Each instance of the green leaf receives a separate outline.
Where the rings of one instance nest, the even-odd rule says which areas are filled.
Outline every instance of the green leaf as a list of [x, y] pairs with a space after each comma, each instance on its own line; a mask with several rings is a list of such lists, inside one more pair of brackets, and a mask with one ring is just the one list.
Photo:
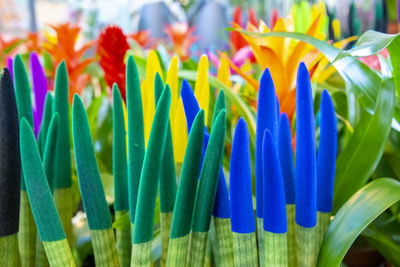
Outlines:
[[[254, 140], [255, 134], [256, 122], [255, 117], [250, 109], [243, 100], [228, 87], [221, 82], [215, 77], [209, 75], [209, 83], [212, 87], [222, 89], [232, 105], [236, 107], [239, 114], [247, 123], [249, 127], [250, 140]], [[196, 71], [191, 71], [183, 70], [178, 72], [179, 77], [185, 79], [189, 81], [196, 81], [196, 77], [197, 73]]]
[[[348, 87], [355, 95], [361, 105], [371, 113], [375, 110], [376, 101], [378, 97], [378, 89], [381, 87], [382, 79], [379, 74], [360, 61], [356, 58], [351, 56], [345, 57], [339, 60], [335, 61], [335, 58], [340, 54], [341, 50], [326, 42], [317, 39], [309, 35], [301, 33], [291, 32], [274, 32], [264, 33], [252, 32], [241, 30], [236, 30], [239, 32], [246, 35], [257, 38], [264, 37], [286, 37], [296, 39], [310, 44], [319, 50], [333, 65], [345, 81]], [[396, 110], [397, 118], [400, 118], [400, 110]]]
[[370, 183], [361, 189], [348, 200], [342, 207], [336, 215], [329, 228], [324, 238], [319, 254], [317, 266], [339, 266], [348, 249], [361, 232], [379, 215], [395, 203], [400, 200], [400, 182], [390, 178], [381, 178]]
[[362, 233], [362, 236], [366, 237], [370, 244], [371, 244], [389, 261], [397, 266], [400, 266], [400, 248], [399, 244], [394, 242], [389, 236], [381, 231], [375, 226], [371, 225]]
[[362, 116], [352, 135], [339, 155], [336, 166], [335, 182], [333, 202], [333, 211], [334, 213], [359, 189], [366, 183], [377, 166], [384, 150], [384, 147], [390, 131], [395, 103], [394, 102], [394, 86], [393, 79], [386, 79], [381, 90], [378, 98], [377, 107], [374, 115], [372, 116], [365, 112]]
[[342, 58], [347, 56], [362, 57], [369, 56], [377, 53], [390, 45], [392, 41], [400, 35], [396, 34], [387, 34], [371, 30], [369, 30], [360, 36], [359, 40], [357, 42], [354, 47], [349, 50], [344, 50], [336, 57], [334, 61], [336, 61]]
[[118, 229], [125, 230], [129, 230], [130, 228], [131, 223], [130, 220], [129, 212], [125, 212], [112, 224], [113, 228]]

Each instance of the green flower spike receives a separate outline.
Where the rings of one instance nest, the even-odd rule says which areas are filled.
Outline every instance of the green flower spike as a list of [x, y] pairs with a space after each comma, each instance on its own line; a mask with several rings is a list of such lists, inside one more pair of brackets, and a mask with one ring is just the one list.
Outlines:
[[171, 227], [167, 261], [166, 266], [169, 267], [184, 267], [186, 264], [186, 257], [188, 249], [189, 236], [192, 220], [193, 209], [198, 181], [198, 177], [200, 170], [204, 132], [204, 110], [200, 110], [197, 115], [194, 121], [189, 135], [188, 142], [184, 158], [175, 204]]
[[[21, 259], [21, 266], [33, 266], [35, 262], [36, 228], [29, 202], [28, 196], [26, 191], [24, 178], [21, 175], [21, 188], [20, 211], [20, 224], [18, 236], [19, 247]], [[31, 96], [31, 91], [28, 78], [24, 64], [20, 55], [17, 55], [14, 60], [13, 67], [14, 80], [16, 97], [17, 102], [19, 119], [21, 121], [24, 117], [32, 128], [33, 126], [33, 120]]]
[[133, 233], [137, 201], [138, 191], [140, 178], [145, 150], [144, 126], [143, 119], [142, 100], [141, 96], [139, 76], [133, 56], [129, 56], [127, 64], [126, 73], [127, 101], [128, 139], [128, 181], [129, 205], [131, 228], [132, 233]]
[[[233, 235], [231, 229], [230, 208], [229, 195], [223, 170], [221, 165], [220, 169], [216, 193], [212, 219], [214, 227], [211, 227], [210, 232], [211, 242], [216, 264], [218, 266], [234, 266], [233, 247]], [[220, 111], [226, 108], [224, 92], [222, 89], [218, 95], [214, 108], [212, 120], [212, 124], [214, 123]]]
[[218, 115], [213, 125], [213, 126], [202, 166], [200, 177], [200, 182], [196, 196], [191, 232], [191, 237], [187, 262], [188, 266], [203, 266], [204, 262], [207, 236], [210, 226], [211, 215], [213, 210], [214, 202], [217, 186], [221, 161], [223, 153], [225, 133], [226, 126], [225, 117], [225, 110], [222, 110]]
[[[52, 118], [48, 127], [46, 142], [44, 148], [44, 153], [42, 157], [43, 159], [43, 165], [51, 192], [53, 192], [53, 186], [54, 182], [55, 174], [54, 174], [56, 166], [54, 162], [56, 151], [56, 143], [58, 138], [59, 118], [58, 113], [55, 113]], [[35, 266], [47, 266], [49, 265], [43, 245], [39, 235], [37, 235], [36, 242], [36, 255], [35, 259], [36, 263]]]
[[[160, 181], [160, 212], [161, 234], [161, 246], [162, 250], [161, 257], [161, 265], [164, 266], [166, 261], [168, 250], [168, 244], [175, 200], [177, 187], [176, 182], [175, 163], [174, 158], [172, 138], [171, 131], [170, 122], [168, 122], [168, 125], [166, 141], [161, 172]], [[155, 103], [157, 103], [162, 92], [164, 87], [160, 75], [156, 72], [155, 81]], [[165, 86], [169, 88], [169, 84]]]
[[55, 167], [54, 194], [54, 199], [58, 210], [71, 248], [73, 248], [74, 244], [71, 219], [73, 214], [71, 180], [71, 161], [70, 136], [69, 115], [68, 92], [68, 76], [65, 63], [63, 60], [57, 68], [55, 82], [55, 93], [53, 101], [53, 113], [58, 112], [60, 118], [59, 133], [56, 146], [55, 163], [56, 169]]
[[[124, 119], [122, 99], [120, 92], [116, 83], [114, 83], [113, 88], [113, 164], [114, 186], [114, 194], [115, 198], [114, 207], [116, 220], [117, 219], [129, 210], [128, 190], [127, 169], [126, 133]], [[129, 228], [127, 229], [117, 229], [116, 231], [117, 247], [119, 259], [121, 266], [129, 266], [131, 257], [131, 232]]]
[[143, 163], [143, 166], [140, 180], [135, 219], [134, 226], [131, 266], [137, 267], [144, 266], [150, 266], [151, 262], [151, 251], [153, 231], [155, 206], [164, 153], [165, 143], [167, 135], [171, 94], [168, 86], [162, 93], [157, 105], [152, 125], [149, 139]]
[[53, 97], [52, 95], [49, 91], [46, 95], [45, 103], [43, 113], [43, 117], [38, 137], [38, 145], [41, 155], [43, 156], [45, 145], [47, 138], [46, 139], [50, 121], [52, 118], [52, 113]]
[[20, 136], [21, 152], [21, 157], [22, 167], [25, 179], [26, 187], [34, 218], [41, 239], [51, 266], [75, 266], [69, 246], [58, 214], [54, 203], [49, 185], [42, 164], [34, 135], [31, 127], [26, 119], [22, 119]]
[[20, 184], [21, 168], [20, 155], [19, 132], [18, 112], [15, 94], [11, 76], [7, 68], [1, 73], [0, 88], [0, 179], [0, 216], [1, 220], [0, 225], [0, 266], [6, 266], [15, 267], [20, 265], [19, 259], [18, 246], [19, 211], [20, 201]]
[[93, 146], [86, 112], [82, 102], [79, 96], [75, 95], [73, 100], [72, 119], [72, 129], [75, 159], [79, 185], [83, 203], [87, 216], [93, 247], [96, 266], [119, 266], [119, 264], [116, 247], [110, 212], [106, 200], [96, 160]]

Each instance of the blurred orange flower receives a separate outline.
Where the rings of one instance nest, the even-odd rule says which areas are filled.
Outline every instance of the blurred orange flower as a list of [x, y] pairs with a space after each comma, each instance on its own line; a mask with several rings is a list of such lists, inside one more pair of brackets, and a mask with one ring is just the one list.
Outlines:
[[176, 55], [183, 61], [189, 59], [190, 55], [190, 48], [193, 43], [197, 40], [197, 37], [193, 35], [194, 27], [189, 27], [187, 23], [174, 23], [174, 24], [166, 26], [165, 30], [168, 36], [172, 42], [172, 48]]
[[93, 44], [93, 42], [88, 42], [78, 49], [76, 47], [78, 36], [81, 30], [79, 26], [72, 26], [69, 22], [55, 26], [50, 24], [50, 26], [56, 33], [55, 37], [48, 35], [46, 36], [47, 40], [44, 42], [43, 47], [52, 57], [53, 63], [53, 69], [52, 78], [54, 79], [56, 67], [59, 64], [64, 60], [66, 64], [69, 78], [69, 101], [72, 102], [73, 95], [76, 93], [81, 93], [89, 80], [89, 74], [83, 74], [85, 68], [94, 60], [91, 58], [82, 59], [82, 58], [85, 53]]
[[13, 38], [9, 40], [6, 40], [0, 33], [0, 64], [3, 66], [7, 65], [6, 64], [7, 57], [9, 57], [12, 53], [15, 50], [22, 40], [18, 38]]

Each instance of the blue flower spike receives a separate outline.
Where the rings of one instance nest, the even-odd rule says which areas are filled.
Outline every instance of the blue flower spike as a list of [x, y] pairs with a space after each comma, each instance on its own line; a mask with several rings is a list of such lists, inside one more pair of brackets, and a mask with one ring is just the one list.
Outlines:
[[293, 154], [292, 143], [291, 128], [289, 120], [286, 114], [282, 113], [280, 116], [279, 129], [279, 136], [278, 140], [279, 146], [279, 155], [284, 185], [286, 202], [287, 224], [288, 254], [288, 262], [289, 266], [296, 266], [296, 251], [295, 228], [295, 222], [294, 218], [295, 214], [295, 171]]
[[232, 146], [230, 168], [230, 192], [231, 224], [231, 229], [233, 234], [234, 262], [234, 266], [258, 266], [257, 244], [255, 231], [256, 229], [255, 221], [252, 198], [251, 175], [250, 150], [248, 128], [244, 119], [240, 118], [236, 126]]
[[[261, 78], [258, 96], [255, 142], [255, 173], [256, 203], [257, 229], [259, 238], [258, 239], [258, 243], [260, 251], [263, 251], [263, 230], [262, 226], [263, 212], [263, 182], [262, 145], [264, 132], [267, 128], [271, 133], [274, 145], [277, 147], [278, 124], [278, 120], [276, 95], [273, 81], [269, 69], [266, 68]], [[259, 253], [259, 261], [264, 264], [263, 253]]]
[[181, 92], [181, 96], [183, 104], [186, 119], [188, 130], [188, 132], [190, 132], [191, 127], [195, 118], [197, 114], [200, 109], [197, 99], [195, 97], [194, 92], [189, 84], [186, 80], [182, 80]]
[[317, 163], [317, 224], [319, 239], [319, 246], [321, 243], [330, 223], [330, 214], [332, 210], [332, 203], [334, 183], [337, 142], [337, 132], [335, 111], [332, 100], [328, 92], [324, 90], [321, 97], [320, 111], [321, 117], [319, 145]]
[[282, 175], [279, 159], [276, 147], [274, 143], [273, 138], [269, 130], [265, 130], [263, 141], [263, 161], [264, 193], [263, 213], [264, 217], [263, 223], [264, 231], [264, 252], [265, 266], [287, 266], [288, 262], [287, 247], [287, 228], [286, 209], [284, 185]]
[[315, 266], [316, 260], [317, 242], [309, 242], [309, 240], [316, 240], [316, 157], [315, 134], [315, 127], [312, 92], [309, 74], [306, 65], [302, 62], [299, 66], [297, 74], [296, 101], [296, 175], [295, 212], [296, 228], [297, 252], [302, 257], [297, 257], [298, 266]]

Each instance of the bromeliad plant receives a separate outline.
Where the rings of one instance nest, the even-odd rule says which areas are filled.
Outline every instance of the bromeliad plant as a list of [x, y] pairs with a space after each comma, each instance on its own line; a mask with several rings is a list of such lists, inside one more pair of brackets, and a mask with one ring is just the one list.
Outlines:
[[[189, 136], [182, 167], [177, 184], [169, 114], [171, 98], [170, 85], [165, 85], [157, 73], [154, 82], [154, 95], [155, 111], [147, 146], [145, 146], [145, 127], [138, 71], [132, 56], [127, 63], [126, 83], [127, 95], [127, 139], [124, 117], [123, 100], [116, 84], [113, 89], [113, 161], [115, 200], [114, 209], [117, 220], [121, 220], [125, 213], [131, 214], [129, 228], [118, 228], [115, 237], [112, 226], [112, 218], [105, 196], [86, 112], [80, 97], [75, 94], [72, 109], [72, 136], [75, 161], [81, 197], [88, 220], [96, 266], [149, 266], [152, 261], [152, 242], [156, 207], [159, 200], [161, 221], [161, 263], [169, 266], [202, 265], [213, 260], [219, 266], [258, 264], [262, 266], [316, 266], [320, 244], [330, 223], [336, 146], [336, 121], [332, 100], [326, 91], [322, 93], [319, 147], [317, 161], [313, 104], [309, 74], [304, 64], [300, 64], [297, 79], [296, 156], [296, 172], [294, 166], [289, 120], [286, 115], [280, 113], [274, 86], [269, 70], [265, 70], [260, 83], [256, 135], [256, 208], [257, 224], [253, 213], [249, 137], [246, 122], [241, 118], [237, 124], [231, 155], [229, 191], [221, 164], [226, 132], [225, 97], [222, 90], [214, 105], [210, 135], [206, 126], [204, 110], [200, 110], [195, 94], [185, 80], [182, 85], [181, 93]], [[1, 80], [1, 100], [16, 99], [21, 120], [20, 129], [21, 158], [24, 188], [21, 209], [26, 211], [21, 217], [20, 240], [32, 236], [26, 215], [31, 213], [36, 225], [40, 242], [36, 244], [36, 238], [30, 243], [20, 241], [21, 260], [28, 264], [43, 258], [52, 266], [70, 266], [75, 264], [72, 254], [73, 244], [68, 234], [72, 215], [71, 193], [66, 193], [70, 186], [66, 175], [71, 167], [66, 158], [69, 139], [67, 74], [63, 63], [59, 67], [56, 82], [56, 91], [52, 110], [45, 108], [45, 117], [51, 117], [44, 139], [43, 151], [37, 144], [29, 117], [30, 103], [25, 101], [29, 91], [26, 74], [16, 59], [14, 71], [17, 96], [14, 97], [11, 79], [6, 69]], [[18, 230], [10, 226], [4, 232], [2, 243], [13, 251], [1, 259], [6, 263], [16, 264], [20, 259], [16, 239], [11, 238]], [[2, 133], [6, 138], [15, 138], [16, 106], [5, 109], [7, 118]], [[9, 179], [19, 178], [19, 169], [15, 168], [12, 176], [7, 169], [1, 177], [8, 191]], [[19, 208], [19, 189], [2, 201]], [[4, 153], [4, 160], [18, 165], [19, 151], [12, 148], [15, 153]], [[12, 223], [18, 222], [18, 214], [6, 214]], [[5, 214], [9, 206], [5, 205], [1, 211]], [[45, 107], [52, 101], [49, 94]]]
[[[396, 37], [368, 33], [354, 49], [344, 52], [304, 34], [286, 33], [259, 33], [240, 31], [245, 35], [273, 38], [281, 35], [307, 41], [321, 49], [354, 90], [361, 106], [374, 114], [364, 113], [354, 130], [337, 122], [336, 115], [341, 115], [341, 120], [358, 120], [343, 113], [338, 92], [329, 87], [330, 93], [318, 87], [313, 98], [309, 72], [303, 62], [297, 70], [295, 115], [290, 123], [289, 116], [281, 110], [270, 70], [266, 69], [259, 82], [257, 112], [253, 113], [227, 85], [229, 80], [208, 76], [208, 60], [202, 56], [196, 75], [179, 70], [176, 57], [166, 72], [155, 51], [150, 52], [144, 69], [140, 58], [129, 57], [126, 63], [126, 103], [117, 85], [113, 85], [112, 127], [96, 133], [92, 124], [94, 102], [85, 110], [86, 98], [75, 95], [72, 107], [72, 140], [70, 134], [68, 95], [69, 91], [66, 67], [62, 62], [58, 67], [54, 95], [47, 92], [39, 128], [32, 110], [30, 84], [21, 58], [17, 56], [13, 62], [14, 84], [6, 70], [2, 76], [0, 98], [3, 108], [0, 133], [2, 145], [1, 160], [14, 169], [0, 169], [1, 189], [6, 188], [0, 212], [7, 217], [9, 228], [1, 226], [1, 247], [7, 247], [2, 265], [22, 264], [43, 266], [47, 262], [53, 266], [81, 264], [76, 252], [71, 217], [78, 203], [73, 198], [75, 190], [79, 190], [89, 226], [96, 266], [148, 266], [156, 259], [166, 266], [204, 265], [214, 261], [217, 266], [247, 265], [316, 266], [338, 266], [353, 241], [370, 222], [399, 199], [399, 183], [392, 179], [379, 179], [360, 189], [376, 167], [389, 132], [395, 107], [394, 88], [389, 62], [381, 58], [381, 74], [363, 66], [354, 56], [366, 56], [381, 48], [388, 46], [393, 68], [397, 72]], [[112, 166], [114, 182], [114, 199], [110, 199], [107, 189], [104, 161], [98, 152], [100, 134], [112, 140]], [[363, 234], [378, 244], [395, 242], [382, 238], [380, 222], [389, 220], [384, 216], [372, 224]], [[367, 84], [382, 84], [378, 99], [369, 99], [377, 103], [372, 112], [362, 93], [376, 93]], [[394, 245], [379, 248], [389, 260], [397, 264]], [[22, 160], [21, 192], [15, 179], [20, 177], [19, 154]], [[215, 102], [210, 85], [221, 89]], [[355, 69], [366, 76], [350, 75], [349, 71]], [[189, 77], [190, 81], [183, 80], [179, 91], [179, 77]], [[19, 207], [20, 215], [10, 212], [12, 207]], [[236, 122], [237, 116], [231, 116], [232, 111], [244, 116]], [[20, 134], [21, 156], [18, 150], [17, 136]], [[378, 36], [384, 41], [375, 44], [372, 40]], [[180, 144], [181, 136], [187, 138], [187, 145]], [[255, 196], [255, 215], [252, 200], [253, 191]], [[336, 146], [340, 151], [336, 165]], [[252, 190], [252, 171], [256, 173]], [[393, 209], [383, 215], [396, 214]], [[234, 132], [231, 148], [229, 137]], [[366, 168], [355, 167], [354, 161]], [[74, 152], [71, 162], [71, 141]], [[77, 171], [77, 185], [75, 181], [75, 166]], [[14, 225], [20, 221], [19, 231]], [[193, 91], [191, 81], [196, 81]], [[114, 209], [108, 209], [114, 201]], [[342, 62], [351, 62], [350, 67]], [[34, 130], [38, 132], [35, 140]]]

